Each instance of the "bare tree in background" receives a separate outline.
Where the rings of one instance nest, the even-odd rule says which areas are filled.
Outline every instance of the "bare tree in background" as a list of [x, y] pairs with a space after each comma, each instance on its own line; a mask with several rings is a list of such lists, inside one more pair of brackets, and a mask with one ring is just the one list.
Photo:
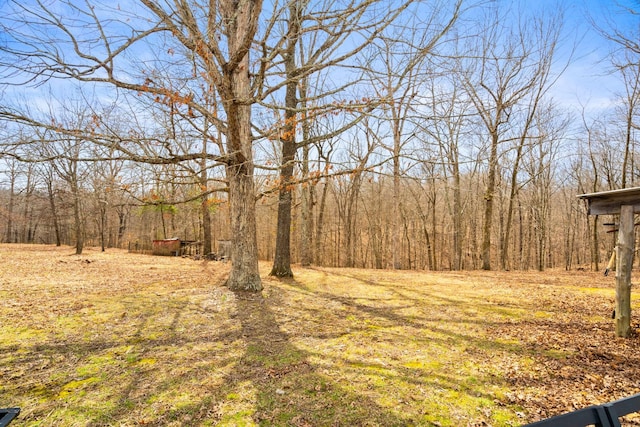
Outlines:
[[517, 19], [515, 28], [504, 27], [505, 18], [499, 14], [497, 6], [484, 22], [485, 26], [478, 40], [478, 45], [472, 47], [471, 52], [475, 53], [465, 67], [461, 67], [463, 83], [470, 98], [485, 129], [489, 148], [486, 170], [486, 182], [484, 198], [484, 221], [482, 229], [482, 269], [491, 270], [491, 241], [494, 218], [494, 207], [502, 146], [518, 135], [513, 135], [512, 128], [517, 116], [520, 103], [526, 102], [537, 94], [543, 93], [549, 82], [547, 69], [551, 63], [558, 35], [553, 21], [543, 21], [539, 18]]
[[17, 160], [9, 158], [6, 162], [5, 165], [6, 170], [4, 172], [9, 180], [9, 199], [4, 214], [6, 217], [5, 237], [3, 241], [9, 243], [14, 242], [14, 220], [13, 222], [16, 196], [16, 182], [20, 174], [20, 164]]
[[86, 142], [81, 138], [76, 138], [63, 136], [60, 140], [52, 144], [47, 144], [45, 149], [46, 151], [45, 155], [51, 158], [51, 166], [61, 180], [63, 180], [67, 185], [71, 195], [73, 206], [73, 217], [76, 255], [80, 255], [83, 252], [85, 240], [85, 223], [86, 219], [85, 204], [86, 200], [83, 196], [83, 182], [87, 177], [86, 165], [80, 162], [81, 155], [81, 151], [86, 148]]
[[[477, 163], [470, 160], [469, 152], [471, 148], [465, 145], [471, 141], [469, 130], [470, 105], [458, 80], [454, 77], [455, 73], [444, 76], [444, 85], [441, 79], [434, 79], [428, 84], [425, 97], [432, 118], [424, 122], [424, 132], [438, 143], [439, 160], [443, 163], [443, 174], [447, 184], [444, 197], [452, 199], [449, 208], [449, 214], [453, 226], [452, 269], [457, 270], [464, 268], [463, 255], [463, 242], [465, 234], [464, 220], [470, 216], [467, 208], [469, 196], [463, 192], [462, 176], [468, 176], [473, 180], [477, 173]], [[452, 194], [449, 198], [449, 190]]]
[[[531, 30], [533, 39], [540, 48], [534, 55], [534, 61], [537, 65], [537, 78], [521, 110], [521, 124], [517, 132], [514, 136], [515, 152], [509, 188], [508, 203], [500, 254], [500, 267], [504, 270], [508, 269], [509, 251], [515, 204], [521, 185], [518, 179], [518, 175], [522, 158], [526, 151], [536, 149], [535, 145], [546, 142], [546, 137], [535, 134], [537, 130], [533, 128], [534, 121], [546, 116], [550, 123], [556, 123], [550, 119], [554, 116], [544, 113], [557, 110], [550, 104], [543, 104], [543, 100], [558, 77], [558, 72], [554, 73], [552, 68], [555, 58], [562, 27], [560, 14], [556, 14], [546, 20], [533, 20]], [[546, 126], [538, 124], [538, 130]], [[546, 133], [550, 133], [552, 129], [547, 129]], [[537, 151], [542, 155], [542, 151]]]
[[531, 148], [521, 159], [524, 163], [524, 170], [528, 176], [529, 188], [528, 195], [530, 199], [528, 204], [533, 222], [533, 234], [528, 244], [535, 247], [536, 257], [536, 268], [542, 272], [549, 264], [550, 252], [550, 222], [552, 215], [552, 198], [554, 191], [555, 175], [557, 171], [557, 157], [561, 150], [561, 145], [569, 122], [568, 118], [552, 105], [541, 105], [540, 110], [535, 116], [531, 126], [535, 134], [535, 141], [531, 144]]
[[59, 215], [59, 207], [57, 201], [57, 196], [59, 192], [55, 171], [50, 162], [44, 162], [39, 169], [39, 173], [46, 189], [46, 196], [48, 201], [49, 213], [53, 230], [56, 246], [61, 246], [62, 242], [61, 235], [61, 229]]
[[[375, 42], [373, 48], [377, 54], [370, 61], [367, 73], [383, 104], [381, 120], [388, 122], [391, 129], [391, 142], [385, 145], [391, 154], [393, 179], [392, 246], [393, 268], [398, 269], [402, 267], [401, 263], [402, 255], [400, 237], [402, 201], [400, 187], [403, 152], [413, 133], [411, 127], [420, 86], [423, 81], [428, 78], [425, 64], [437, 46], [452, 28], [459, 16], [462, 2], [457, 0], [446, 13], [442, 11], [445, 3], [435, 3], [431, 14], [413, 16], [399, 25], [392, 25], [381, 39]], [[443, 14], [447, 16], [442, 20]]]
[[620, 77], [623, 84], [623, 92], [619, 95], [620, 101], [620, 114], [623, 118], [623, 132], [624, 150], [622, 167], [621, 188], [625, 188], [629, 185], [628, 180], [630, 177], [632, 187], [634, 185], [635, 144], [635, 134], [640, 128], [640, 123], [638, 123], [638, 116], [640, 113], [640, 53], [626, 47], [619, 55], [612, 56], [612, 64], [616, 72]]
[[617, 94], [619, 101], [619, 114], [623, 119], [623, 133], [622, 138], [624, 142], [621, 183], [621, 187], [625, 188], [629, 185], [628, 181], [630, 177], [633, 185], [635, 154], [635, 133], [640, 127], [637, 119], [640, 107], [640, 50], [639, 33], [636, 26], [630, 30], [628, 26], [621, 25], [613, 15], [626, 16], [635, 21], [639, 9], [616, 4], [613, 9], [609, 9], [596, 19], [590, 16], [591, 24], [605, 40], [611, 43], [611, 51], [608, 57], [613, 71], [620, 79], [623, 85], [621, 93]]

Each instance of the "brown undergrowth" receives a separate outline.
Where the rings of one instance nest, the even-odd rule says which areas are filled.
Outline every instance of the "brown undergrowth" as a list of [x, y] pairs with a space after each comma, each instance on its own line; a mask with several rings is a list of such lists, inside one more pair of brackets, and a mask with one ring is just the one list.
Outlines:
[[[81, 256], [72, 255], [72, 249], [43, 246], [0, 245], [0, 407], [19, 406], [23, 411], [12, 426], [252, 426], [514, 426], [592, 404], [602, 403], [640, 392], [640, 338], [616, 339], [611, 314], [614, 296], [613, 279], [594, 272], [417, 272], [319, 268], [295, 269], [295, 280], [278, 280], [264, 276], [265, 290], [260, 294], [235, 294], [222, 286], [229, 264], [131, 254], [117, 250], [88, 250]], [[634, 298], [634, 328], [638, 328], [638, 300]], [[629, 416], [623, 425], [639, 425], [637, 417]]]

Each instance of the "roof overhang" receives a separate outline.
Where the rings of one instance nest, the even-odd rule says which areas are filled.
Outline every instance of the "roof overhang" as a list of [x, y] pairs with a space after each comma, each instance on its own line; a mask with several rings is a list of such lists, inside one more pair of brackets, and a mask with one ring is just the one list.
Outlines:
[[640, 187], [629, 188], [577, 195], [577, 197], [588, 201], [588, 215], [595, 215], [620, 214], [620, 210], [621, 206], [633, 206], [634, 213], [640, 213]]

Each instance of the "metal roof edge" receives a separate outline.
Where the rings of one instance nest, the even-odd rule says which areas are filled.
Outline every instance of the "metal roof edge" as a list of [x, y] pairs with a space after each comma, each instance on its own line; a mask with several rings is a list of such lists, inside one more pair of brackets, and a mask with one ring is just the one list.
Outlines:
[[637, 192], [640, 196], [640, 187], [630, 187], [632, 188], [627, 188], [614, 190], [602, 191], [603, 192], [588, 193], [577, 195], [578, 198], [583, 199], [589, 199], [591, 198], [602, 197], [620, 195]]

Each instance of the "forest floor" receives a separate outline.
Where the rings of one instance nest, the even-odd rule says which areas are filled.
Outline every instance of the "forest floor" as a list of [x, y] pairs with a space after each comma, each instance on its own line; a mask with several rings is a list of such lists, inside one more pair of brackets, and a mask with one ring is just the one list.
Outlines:
[[[640, 392], [640, 337], [638, 330], [640, 299], [634, 294], [633, 337], [616, 339], [611, 314], [614, 298], [614, 278], [590, 271], [500, 272], [428, 272], [322, 268], [295, 268], [292, 281], [264, 277], [265, 290], [259, 295], [234, 293], [222, 286], [229, 264], [133, 254], [124, 251], [88, 249], [79, 257], [68, 247], [0, 245], [0, 407], [18, 406], [23, 410], [11, 426], [252, 426], [515, 426], [590, 405], [603, 403]], [[629, 416], [623, 425], [640, 425], [640, 415]], [[269, 264], [261, 264], [261, 272], [269, 272]]]

